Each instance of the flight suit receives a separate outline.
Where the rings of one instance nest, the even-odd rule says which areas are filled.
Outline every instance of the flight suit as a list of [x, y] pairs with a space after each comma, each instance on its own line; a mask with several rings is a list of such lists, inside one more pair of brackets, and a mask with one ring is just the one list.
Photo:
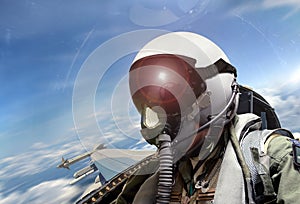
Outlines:
[[277, 194], [277, 203], [299, 203], [300, 195], [300, 174], [298, 169], [293, 165], [292, 150], [291, 143], [287, 137], [279, 136], [272, 138], [267, 148], [267, 153], [270, 157], [270, 175], [273, 183], [274, 189]]
[[[223, 143], [219, 144], [198, 170], [194, 171], [196, 161], [190, 158], [183, 158], [177, 165], [174, 176], [175, 180], [171, 196], [171, 204], [180, 203], [195, 203], [199, 204], [216, 203], [266, 203], [262, 198], [259, 202], [253, 198], [253, 190], [251, 186], [253, 183], [247, 177], [239, 160], [244, 158], [236, 149], [234, 141], [225, 139]], [[268, 203], [297, 203], [300, 196], [300, 173], [293, 163], [292, 150], [292, 144], [289, 137], [284, 136], [272, 131], [262, 143], [266, 144], [262, 147], [266, 153], [260, 153], [260, 149], [257, 159], [260, 166], [266, 168], [266, 174], [263, 179], [267, 178], [270, 182], [263, 181], [264, 185], [264, 193], [271, 196]], [[122, 192], [114, 196], [118, 197], [111, 203], [120, 204], [134, 203], [149, 204], [155, 203], [158, 178], [158, 159], [154, 159], [147, 165], [143, 167], [129, 178], [123, 187]], [[233, 129], [236, 133], [230, 133], [239, 135], [244, 126], [239, 124], [234, 124]], [[208, 185], [199, 181], [203, 178], [208, 178], [212, 182]], [[259, 134], [264, 131], [256, 130], [249, 133], [253, 135]], [[239, 118], [241, 123], [245, 123], [244, 116]], [[226, 146], [226, 152], [221, 151], [225, 145]], [[250, 116], [251, 121], [258, 118]], [[264, 172], [259, 168], [258, 173]], [[245, 118], [249, 121], [249, 115]], [[208, 174], [213, 171], [212, 175]]]

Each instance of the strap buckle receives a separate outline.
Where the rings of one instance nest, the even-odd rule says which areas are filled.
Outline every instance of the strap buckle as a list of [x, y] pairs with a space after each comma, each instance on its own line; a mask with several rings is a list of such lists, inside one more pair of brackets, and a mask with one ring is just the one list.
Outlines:
[[292, 141], [293, 156], [293, 160], [294, 164], [299, 171], [300, 171], [300, 141], [296, 139], [290, 139], [291, 143]]

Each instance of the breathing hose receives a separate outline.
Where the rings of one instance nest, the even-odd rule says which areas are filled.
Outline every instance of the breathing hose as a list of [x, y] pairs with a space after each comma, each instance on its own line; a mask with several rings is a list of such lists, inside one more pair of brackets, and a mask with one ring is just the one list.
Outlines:
[[[173, 146], [183, 141], [176, 141], [175, 143], [171, 143], [171, 137], [165, 131], [157, 137], [157, 141], [159, 145], [159, 168], [158, 187], [156, 199], [156, 204], [167, 204], [170, 202], [171, 194], [173, 183], [173, 161], [174, 157], [172, 152], [171, 145]], [[186, 137], [189, 137], [201, 131], [221, 118], [226, 112], [234, 102], [238, 93], [238, 87], [237, 83], [233, 83], [233, 93], [229, 101], [223, 110], [216, 116], [210, 121], [193, 132]]]
[[159, 168], [158, 187], [156, 201], [157, 204], [167, 204], [170, 202], [171, 194], [173, 183], [173, 156], [171, 148], [171, 139], [170, 135], [163, 133], [158, 136], [159, 148]]

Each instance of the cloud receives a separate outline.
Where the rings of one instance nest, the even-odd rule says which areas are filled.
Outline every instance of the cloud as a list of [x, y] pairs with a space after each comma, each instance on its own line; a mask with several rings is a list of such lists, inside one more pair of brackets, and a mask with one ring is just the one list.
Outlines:
[[[69, 186], [70, 179], [61, 179], [48, 181], [34, 182], [30, 179], [34, 178], [45, 179], [44, 174], [45, 176], [50, 169], [56, 168], [56, 166], [60, 161], [61, 155], [68, 159], [67, 155], [74, 156], [83, 152], [83, 147], [77, 139], [73, 137], [65, 137], [65, 139], [61, 140], [57, 143], [52, 144], [48, 144], [41, 142], [34, 143], [27, 152], [0, 159], [0, 204], [5, 203], [70, 203], [72, 198], [78, 197], [82, 190], [75, 186]], [[104, 126], [105, 132], [102, 138], [98, 135], [85, 135], [84, 141], [81, 142], [85, 144], [90, 144], [91, 148], [100, 141], [108, 142], [110, 144], [120, 143], [126, 147], [134, 149], [139, 149], [143, 148], [147, 149], [151, 149], [151, 146], [141, 140], [130, 140], [125, 136], [120, 136], [120, 130], [117, 130], [113, 124], [113, 119], [109, 117], [112, 115], [108, 112], [107, 114], [101, 115], [101, 119], [107, 121], [110, 125]], [[11, 184], [16, 181], [21, 185], [14, 186]], [[87, 122], [85, 128], [89, 128], [91, 124]], [[126, 120], [123, 116], [119, 120]], [[90, 115], [85, 118], [91, 117]], [[97, 112], [95, 115], [99, 115]]]
[[300, 10], [300, 1], [298, 0], [264, 0], [262, 3], [262, 7], [266, 9], [270, 9], [282, 7], [290, 7], [292, 10], [285, 15], [282, 19], [285, 20], [290, 17], [296, 13]]
[[300, 1], [298, 0], [266, 0], [262, 1], [262, 6], [266, 8], [270, 8], [286, 6], [293, 7], [298, 7], [299, 9], [300, 5]]
[[[24, 192], [16, 191], [4, 197], [0, 192], [0, 204], [14, 204], [29, 203], [33, 204], [48, 203], [65, 203], [63, 204], [71, 203], [74, 196], [78, 195], [83, 191], [79, 187], [75, 186], [68, 185], [71, 180], [65, 179], [58, 179], [56, 180], [46, 181], [39, 184], [30, 188]], [[0, 190], [1, 193], [3, 187]]]
[[294, 132], [293, 134], [295, 138], [299, 138], [300, 140], [300, 132]]
[[140, 132], [140, 117], [133, 106], [134, 105], [130, 106], [128, 96], [122, 98], [124, 91], [113, 94], [119, 97], [111, 97], [105, 94], [101, 99], [101, 101], [96, 103], [97, 110], [93, 110], [93, 112], [88, 111], [87, 106], [81, 105], [75, 110], [76, 117], [74, 117], [77, 130], [78, 136], [85, 147], [90, 150], [94, 147], [95, 143], [104, 143], [108, 145], [113, 146], [117, 148], [122, 148], [118, 145], [120, 145], [124, 148], [131, 146], [141, 138]]
[[282, 20], [285, 20], [293, 15], [298, 12], [299, 12], [300, 8], [300, 1], [298, 0], [264, 0], [262, 1], [250, 1], [246, 3], [240, 4], [233, 9], [231, 13], [234, 15], [241, 15], [245, 13], [253, 12], [259, 10], [269, 10], [278, 8], [287, 7], [291, 9], [287, 14], [282, 17]]
[[41, 142], [37, 142], [35, 143], [30, 147], [33, 149], [45, 149], [49, 147], [49, 145]]
[[83, 153], [83, 148], [76, 138], [70, 137], [59, 141], [58, 143], [51, 144], [47, 144], [40, 142], [34, 143], [27, 152], [0, 159], [0, 204], [5, 203], [11, 204], [20, 203], [71, 203], [71, 199], [78, 197], [83, 191], [81, 188], [69, 185], [70, 179], [60, 178], [55, 180], [45, 181], [49, 179], [57, 178], [63, 175], [63, 171], [61, 175], [57, 170], [57, 174], [53, 175], [53, 172], [56, 172], [56, 166], [59, 164], [61, 156], [65, 156], [70, 155], [74, 156]]
[[[51, 168], [56, 168], [63, 155], [66, 159], [68, 155], [73, 156], [84, 152], [83, 144], [88, 150], [92, 150], [96, 144], [104, 143], [104, 144], [117, 147], [127, 148], [134, 147], [134, 148], [143, 147], [139, 140], [142, 139], [139, 132], [139, 117], [133, 120], [138, 121], [136, 125], [131, 121], [132, 119], [128, 114], [116, 114], [117, 118], [113, 118], [111, 111], [104, 107], [93, 115], [81, 116], [81, 129], [77, 129], [80, 141], [74, 136], [74, 129], [67, 130], [60, 138], [59, 142], [48, 144], [41, 142], [37, 142], [31, 145], [31, 147], [25, 152], [0, 159], [0, 180], [18, 179], [25, 176], [29, 176], [41, 173]], [[95, 122], [101, 123], [101, 125], [94, 127], [95, 121], [95, 117], [99, 120]], [[48, 125], [49, 126], [55, 122], [57, 118], [52, 121], [47, 121]], [[118, 120], [117, 125], [115, 120]], [[100, 127], [101, 131], [97, 128]]]
[[300, 117], [300, 100], [299, 102], [300, 94], [300, 80], [296, 81], [293, 77], [286, 77], [291, 80], [285, 82], [281, 82], [278, 80], [276, 80], [276, 84], [271, 84], [271, 86], [257, 90], [257, 92], [263, 96], [271, 105], [275, 110], [280, 120], [282, 127], [289, 129], [294, 132], [300, 131], [300, 123], [299, 125]]
[[1, 159], [0, 162], [0, 175], [1, 180], [17, 179], [20, 177], [28, 176], [40, 173], [50, 168], [56, 168], [56, 165], [60, 162], [59, 160], [63, 155], [78, 154], [84, 150], [78, 141], [67, 142], [64, 144], [60, 144], [48, 145], [40, 142], [32, 145], [30, 150], [24, 153], [15, 155]]

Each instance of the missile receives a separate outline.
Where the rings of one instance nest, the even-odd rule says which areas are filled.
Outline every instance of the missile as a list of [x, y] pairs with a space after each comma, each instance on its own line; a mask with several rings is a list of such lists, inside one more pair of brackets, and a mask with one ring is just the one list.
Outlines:
[[69, 160], [67, 159], [66, 161], [63, 156], [62, 159], [61, 164], [57, 165], [57, 168], [65, 168], [70, 170], [69, 166], [70, 164], [69, 165]]
[[69, 166], [75, 163], [88, 157], [92, 154], [92, 152], [88, 152], [77, 156], [70, 159], [64, 159], [64, 158], [63, 156], [61, 162], [58, 166], [57, 164], [57, 168], [65, 168], [70, 170]]
[[96, 171], [97, 170], [97, 166], [96, 168], [95, 164], [91, 164], [91, 165], [85, 167], [81, 169], [74, 173], [73, 177], [75, 178], [75, 179], [80, 177], [88, 172], [90, 172], [92, 170]]
[[61, 158], [61, 162], [58, 166], [57, 164], [57, 168], [62, 168], [69, 169], [70, 171], [70, 167], [69, 166], [73, 164], [90, 156], [96, 151], [98, 150], [105, 149], [105, 148], [104, 144], [99, 144], [99, 145], [95, 147], [92, 151], [84, 153], [70, 159], [64, 159], [64, 157]]
[[92, 151], [88, 152], [82, 154], [69, 159], [64, 159], [64, 158], [63, 156], [61, 162], [58, 166], [57, 164], [57, 168], [65, 168], [70, 170], [69, 166], [75, 163], [88, 157], [95, 152], [95, 151], [100, 150], [105, 148], [104, 144], [101, 144], [95, 147]]
[[92, 164], [90, 165], [79, 170], [80, 171], [75, 172], [73, 176], [75, 178], [68, 184], [72, 185], [81, 180], [87, 176], [93, 173], [98, 170], [96, 166], [94, 165], [96, 164]]

